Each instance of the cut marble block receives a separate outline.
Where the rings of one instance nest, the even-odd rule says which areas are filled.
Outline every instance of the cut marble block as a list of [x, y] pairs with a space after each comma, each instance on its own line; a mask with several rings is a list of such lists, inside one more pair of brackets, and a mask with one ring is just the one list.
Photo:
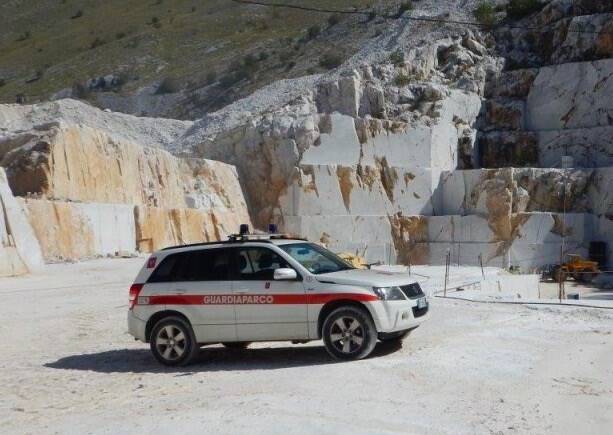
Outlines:
[[26, 213], [18, 199], [14, 197], [3, 168], [0, 168], [0, 216], [0, 246], [5, 252], [1, 255], [5, 256], [6, 263], [4, 275], [24, 273], [26, 270], [32, 272], [40, 270], [43, 266], [44, 262], [40, 244], [32, 227], [26, 217]]
[[47, 200], [43, 199], [20, 199], [27, 212], [29, 222], [32, 226], [42, 249], [43, 254], [46, 261], [70, 260], [77, 260], [120, 253], [136, 253], [135, 232], [135, 226], [133, 206], [124, 204], [80, 203]]
[[535, 80], [527, 99], [526, 108], [527, 130], [553, 130], [610, 126], [613, 113], [613, 59], [605, 59], [591, 62], [568, 63], [541, 68]]

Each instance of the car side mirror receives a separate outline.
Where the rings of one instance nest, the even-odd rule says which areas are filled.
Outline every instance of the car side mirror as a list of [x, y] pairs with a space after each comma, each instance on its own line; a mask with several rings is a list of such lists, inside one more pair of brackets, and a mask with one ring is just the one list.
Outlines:
[[273, 276], [274, 280], [294, 280], [297, 278], [297, 274], [295, 270], [290, 268], [281, 268], [274, 270], [274, 274]]

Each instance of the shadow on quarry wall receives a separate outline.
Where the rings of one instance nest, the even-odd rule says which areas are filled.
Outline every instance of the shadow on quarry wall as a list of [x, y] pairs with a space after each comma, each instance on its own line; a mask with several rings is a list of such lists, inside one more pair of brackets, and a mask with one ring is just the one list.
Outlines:
[[[92, 371], [100, 373], [174, 373], [178, 376], [184, 376], [199, 372], [207, 372], [241, 370], [270, 370], [297, 367], [331, 364], [338, 363], [330, 357], [322, 346], [312, 347], [303, 347], [264, 348], [241, 350], [233, 350], [217, 347], [203, 348], [193, 364], [187, 367], [165, 367], [156, 362], [148, 349], [130, 349], [112, 350], [89, 354], [74, 355], [61, 358], [54, 362], [44, 364], [45, 367], [55, 369]], [[387, 355], [400, 349], [401, 345], [390, 343], [378, 343], [371, 357], [379, 357]]]

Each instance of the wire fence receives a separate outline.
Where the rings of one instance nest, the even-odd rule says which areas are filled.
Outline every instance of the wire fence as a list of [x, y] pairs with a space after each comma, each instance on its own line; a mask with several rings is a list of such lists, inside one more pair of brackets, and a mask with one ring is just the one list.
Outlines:
[[[446, 24], [478, 27], [483, 29], [496, 31], [510, 29], [516, 29], [547, 32], [544, 28], [555, 24], [561, 20], [555, 20], [540, 27], [532, 26], [523, 26], [506, 23], [500, 23], [497, 27], [493, 25], [474, 21], [448, 19], [433, 17], [415, 16], [404, 14], [389, 14], [378, 12], [371, 10], [348, 10], [329, 8], [321, 8], [309, 6], [291, 4], [280, 2], [266, 2], [255, 0], [231, 0], [236, 3], [268, 7], [293, 9], [311, 12], [332, 14], [353, 15], [360, 15], [368, 17], [379, 17], [384, 19], [397, 20], [402, 20], [440, 24]], [[565, 33], [577, 33], [607, 35], [613, 35], [613, 32], [581, 29], [566, 29]]]

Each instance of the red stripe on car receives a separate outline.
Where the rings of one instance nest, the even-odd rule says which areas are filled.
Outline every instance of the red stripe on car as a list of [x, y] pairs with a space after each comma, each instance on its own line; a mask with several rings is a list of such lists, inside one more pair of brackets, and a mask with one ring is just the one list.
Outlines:
[[148, 296], [148, 305], [226, 305], [230, 304], [251, 305], [266, 305], [277, 304], [281, 305], [296, 304], [324, 304], [336, 300], [351, 300], [361, 302], [367, 302], [379, 300], [376, 296], [372, 295], [357, 293], [325, 293], [321, 294], [229, 294], [207, 295], [164, 295]]

